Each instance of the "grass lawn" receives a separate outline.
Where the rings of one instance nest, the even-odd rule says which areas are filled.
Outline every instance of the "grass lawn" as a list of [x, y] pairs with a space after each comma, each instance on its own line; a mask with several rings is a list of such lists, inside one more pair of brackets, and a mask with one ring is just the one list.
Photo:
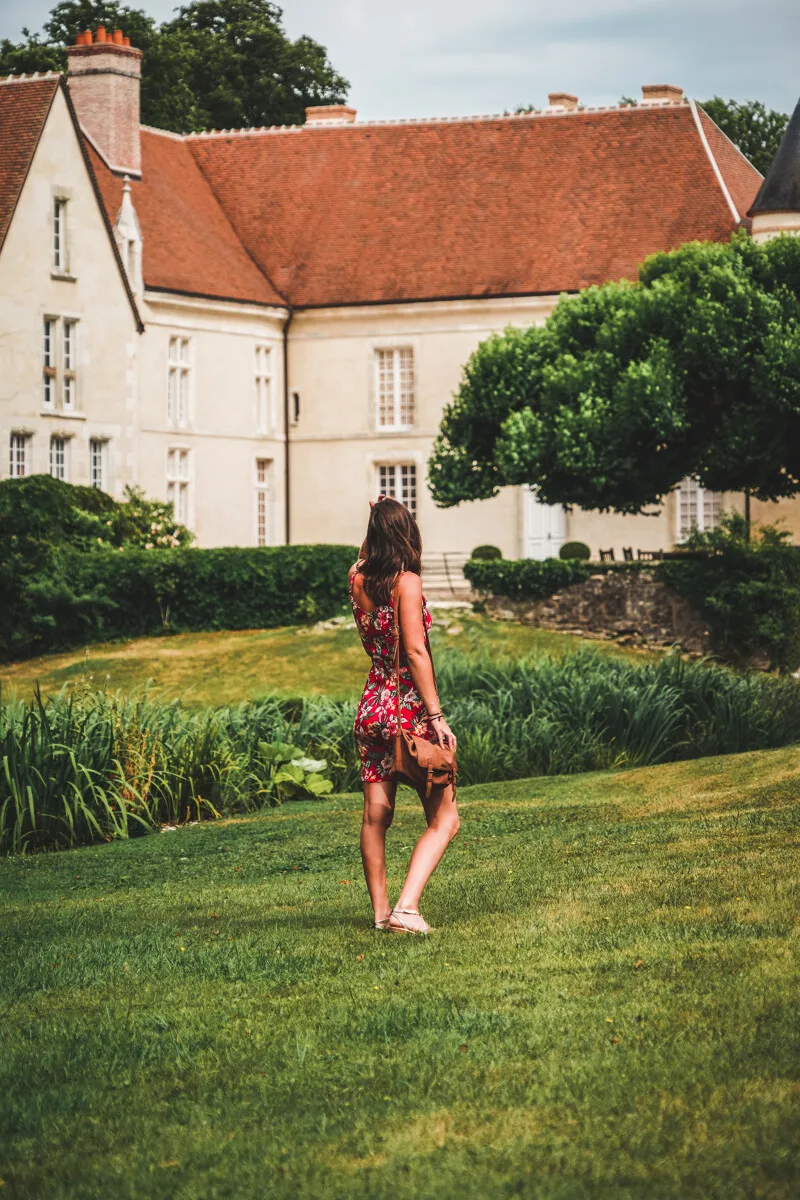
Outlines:
[[[431, 884], [424, 911], [438, 930], [429, 940], [371, 932], [358, 857], [359, 798], [347, 796], [111, 845], [0, 862], [0, 1107], [0, 1169], [2, 1197], [50, 1200], [260, 1200], [264, 1198], [505, 1198], [790, 1199], [800, 1192], [800, 1035], [797, 946], [800, 755], [788, 749], [613, 773], [531, 780], [463, 789], [463, 830]], [[406, 793], [389, 839], [395, 889], [422, 816]]]
[[[86, 650], [45, 656], [14, 664], [0, 664], [0, 684], [5, 695], [29, 698], [37, 681], [47, 695], [89, 673], [95, 685], [128, 692], [151, 681], [168, 696], [181, 696], [186, 703], [204, 706], [258, 699], [268, 694], [299, 695], [321, 692], [336, 700], [360, 694], [369, 665], [351, 620], [345, 625], [329, 631], [300, 626], [261, 631], [198, 633], [90, 646]], [[592, 644], [602, 653], [648, 658], [656, 656], [654, 652], [621, 647], [616, 644], [489, 619], [468, 610], [434, 610], [434, 648], [438, 657], [455, 650], [474, 655], [562, 655]]]

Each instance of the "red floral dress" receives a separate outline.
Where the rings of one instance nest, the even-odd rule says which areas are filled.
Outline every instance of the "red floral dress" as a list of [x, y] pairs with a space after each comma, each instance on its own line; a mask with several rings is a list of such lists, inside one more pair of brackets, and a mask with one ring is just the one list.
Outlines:
[[[370, 613], [360, 607], [354, 598], [351, 578], [350, 596], [354, 617], [364, 648], [372, 663], [359, 705], [354, 726], [354, 733], [362, 764], [361, 778], [363, 782], [388, 781], [391, 775], [394, 739], [397, 732], [397, 706], [394, 667], [395, 642], [393, 604], [380, 606]], [[427, 717], [427, 711], [414, 685], [409, 669], [401, 652], [401, 720], [403, 728], [430, 741], [437, 740]], [[422, 607], [423, 623], [427, 635], [433, 622], [423, 596]]]

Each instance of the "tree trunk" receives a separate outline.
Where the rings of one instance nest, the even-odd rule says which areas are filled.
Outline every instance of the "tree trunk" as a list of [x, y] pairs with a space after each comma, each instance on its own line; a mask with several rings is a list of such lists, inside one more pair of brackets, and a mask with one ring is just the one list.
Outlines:
[[748, 546], [750, 542], [751, 526], [751, 496], [749, 488], [744, 488], [744, 495], [745, 505], [744, 514], [746, 526], [746, 539]]

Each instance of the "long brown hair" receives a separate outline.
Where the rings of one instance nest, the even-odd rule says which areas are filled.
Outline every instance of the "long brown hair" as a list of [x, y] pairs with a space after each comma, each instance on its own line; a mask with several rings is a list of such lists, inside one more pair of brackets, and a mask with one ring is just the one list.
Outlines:
[[416, 521], [405, 505], [390, 497], [384, 497], [376, 502], [371, 509], [365, 542], [362, 546], [364, 590], [375, 605], [388, 605], [397, 576], [403, 571], [421, 574], [422, 541]]

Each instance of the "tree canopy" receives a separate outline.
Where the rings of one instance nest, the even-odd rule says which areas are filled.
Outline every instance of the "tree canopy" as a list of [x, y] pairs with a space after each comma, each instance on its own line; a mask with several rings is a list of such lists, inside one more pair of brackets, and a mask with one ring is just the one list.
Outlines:
[[5, 38], [0, 44], [0, 74], [66, 69], [66, 47], [74, 43], [77, 32], [102, 26], [121, 29], [144, 54], [141, 93], [142, 122], [177, 132], [211, 128], [226, 128], [303, 123], [305, 106], [344, 102], [349, 84], [330, 64], [325, 48], [306, 35], [292, 41], [283, 30], [281, 8], [267, 0], [196, 0], [180, 8], [172, 20], [159, 24], [144, 11], [110, 0], [63, 0], [53, 8], [40, 36], [23, 28], [23, 40], [17, 44]]
[[687, 474], [714, 491], [748, 491], [766, 501], [800, 491], [800, 239], [785, 236], [760, 246], [741, 233], [725, 244], [691, 243], [675, 251], [653, 255], [641, 266], [638, 281], [605, 284], [561, 299], [544, 326], [508, 330], [483, 342], [467, 362], [459, 391], [445, 411], [430, 463], [430, 489], [441, 507], [492, 496], [505, 484], [535, 485], [543, 502], [633, 514], [654, 505]]
[[711, 118], [761, 174], [765, 175], [776, 153], [789, 119], [787, 114], [769, 109], [760, 101], [747, 100], [740, 102], [715, 96], [710, 100], [702, 102], [701, 106]]

